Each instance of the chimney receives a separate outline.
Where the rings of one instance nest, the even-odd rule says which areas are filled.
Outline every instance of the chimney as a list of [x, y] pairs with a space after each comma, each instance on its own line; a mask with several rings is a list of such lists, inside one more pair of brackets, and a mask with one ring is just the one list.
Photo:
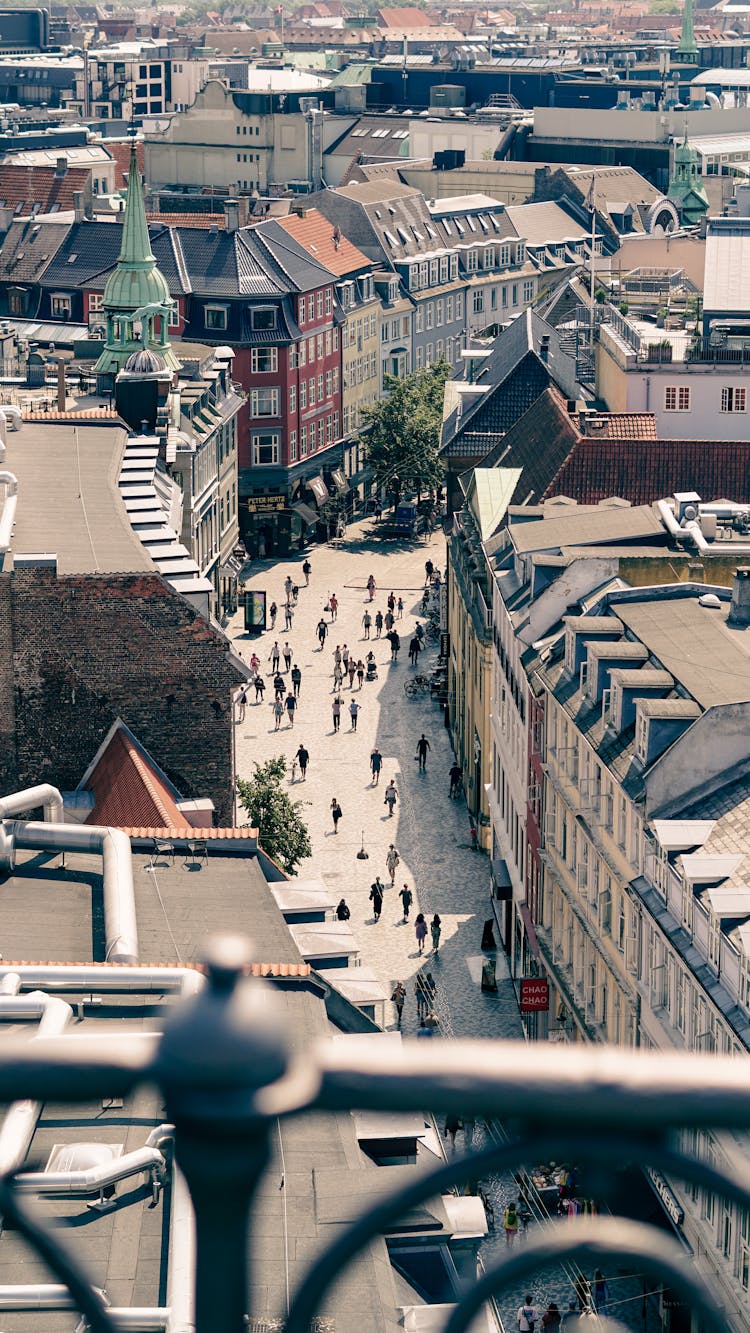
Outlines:
[[64, 359], [60, 357], [57, 362], [57, 410], [63, 413], [66, 411], [66, 364]]
[[545, 364], [548, 363], [549, 357], [550, 335], [543, 335], [540, 341], [540, 347], [539, 354], [541, 359]]
[[246, 195], [241, 195], [238, 201], [238, 220], [240, 229], [248, 226], [250, 215], [250, 207], [251, 199]]
[[81, 222], [85, 220], [86, 214], [83, 191], [75, 191], [73, 195], [74, 217], [76, 222]]
[[733, 582], [730, 613], [728, 618], [730, 623], [735, 626], [746, 626], [750, 624], [750, 566], [740, 566], [736, 571]]
[[55, 179], [62, 179], [66, 176], [68, 168], [68, 162], [66, 156], [58, 156], [56, 160]]
[[229, 233], [237, 231], [240, 225], [239, 214], [239, 200], [232, 198], [227, 198], [224, 202], [225, 224], [225, 230]]

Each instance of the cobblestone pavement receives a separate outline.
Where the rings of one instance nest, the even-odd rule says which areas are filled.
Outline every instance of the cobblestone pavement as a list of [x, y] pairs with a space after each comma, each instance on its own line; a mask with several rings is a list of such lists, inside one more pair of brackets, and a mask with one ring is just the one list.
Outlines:
[[[317, 546], [307, 554], [312, 566], [311, 585], [305, 589], [301, 567], [305, 556], [254, 565], [248, 588], [264, 589], [280, 608], [275, 630], [253, 638], [245, 634], [240, 613], [226, 627], [245, 661], [256, 650], [268, 685], [264, 704], [248, 703], [244, 721], [235, 727], [239, 776], [251, 776], [253, 763], [281, 754], [289, 762], [301, 741], [312, 755], [306, 783], [289, 781], [288, 794], [304, 802], [303, 814], [311, 833], [312, 856], [297, 869], [298, 878], [323, 878], [334, 896], [346, 898], [363, 963], [373, 969], [390, 991], [397, 978], [408, 988], [402, 1031], [412, 1037], [418, 1027], [413, 985], [420, 964], [432, 972], [438, 987], [436, 1008], [442, 1036], [523, 1039], [515, 995], [502, 954], [497, 955], [498, 994], [489, 996], [480, 990], [482, 927], [490, 915], [488, 858], [470, 849], [470, 822], [464, 800], [448, 799], [448, 773], [454, 755], [440, 708], [428, 698], [407, 699], [402, 684], [415, 673], [408, 660], [408, 645], [418, 618], [427, 558], [442, 569], [445, 563], [445, 539], [436, 533], [427, 546], [379, 539], [377, 526], [370, 519], [350, 527], [343, 547]], [[282, 650], [287, 641], [302, 672], [300, 705], [294, 728], [273, 729], [270, 651], [275, 639]], [[362, 660], [371, 646], [378, 664], [378, 679], [352, 691], [345, 681], [340, 732], [334, 733], [332, 719], [334, 648], [345, 643]], [[362, 620], [365, 610], [387, 612], [386, 599], [391, 589], [406, 607], [396, 626], [403, 641], [397, 664], [391, 664], [388, 640], [365, 640]], [[505, 1205], [518, 1194], [511, 1177], [484, 1182], [494, 1204], [497, 1227], [481, 1248], [487, 1266], [498, 1260], [505, 1245], [501, 1224]], [[554, 1298], [564, 1310], [570, 1291], [570, 1275], [556, 1266], [531, 1285], [536, 1303], [543, 1308]], [[375, 924], [368, 895], [376, 873], [387, 886], [386, 852], [393, 841], [401, 858], [394, 889], [387, 887], [381, 920]], [[437, 910], [443, 923], [439, 955], [426, 948], [424, 958], [419, 957], [413, 923], [420, 909], [428, 921]], [[641, 1328], [637, 1281], [630, 1279], [621, 1312], [630, 1328]], [[301, 587], [291, 630], [284, 632], [284, 582], [288, 574]], [[319, 651], [316, 628], [332, 591], [340, 604], [323, 649]], [[499, 1302], [505, 1328], [516, 1333], [515, 1313], [524, 1291], [505, 1293]], [[375, 743], [384, 755], [380, 785], [372, 786], [368, 759]], [[404, 925], [397, 892], [406, 881], [415, 895], [408, 924]], [[430, 742], [426, 776], [419, 773], [414, 748], [423, 731]], [[384, 805], [384, 787], [394, 776], [400, 797], [391, 820]], [[333, 832], [329, 806], [335, 795], [344, 811], [337, 836]], [[362, 705], [356, 733], [351, 730], [348, 707], [352, 695]], [[416, 670], [427, 672], [436, 660], [436, 646], [428, 645]], [[371, 605], [365, 585], [372, 572], [378, 589]], [[386, 1004], [386, 1027], [395, 1028], [396, 1013], [390, 1002]], [[356, 859], [363, 842], [369, 859]]]
[[[438, 987], [437, 1008], [442, 1036], [522, 1037], [514, 991], [498, 957], [498, 996], [483, 994], [480, 988], [482, 926], [490, 915], [488, 858], [470, 849], [470, 823], [464, 801], [448, 799], [448, 772], [454, 756], [440, 707], [429, 699], [407, 699], [403, 682], [415, 674], [408, 660], [408, 644], [415, 627], [424, 584], [426, 558], [443, 569], [446, 545], [442, 534], [433, 536], [428, 545], [380, 539], [371, 520], [351, 526], [343, 548], [315, 547], [308, 555], [313, 568], [309, 589], [300, 570], [305, 555], [255, 568], [247, 587], [265, 589], [280, 608], [276, 631], [249, 639], [237, 614], [227, 628], [246, 661], [255, 649], [270, 685], [270, 649], [275, 638], [282, 649], [287, 639], [302, 673], [300, 705], [293, 730], [286, 722], [275, 732], [268, 687], [262, 706], [249, 701], [244, 722], [236, 726], [238, 772], [249, 777], [254, 761], [282, 754], [289, 760], [302, 740], [311, 756], [306, 783], [290, 784], [289, 794], [303, 801], [313, 847], [312, 856], [297, 869], [299, 878], [323, 877], [335, 898], [346, 898], [364, 964], [373, 968], [389, 989], [400, 978], [408, 988], [402, 1030], [412, 1036], [418, 1026], [413, 986], [420, 963], [431, 971]], [[345, 682], [340, 733], [332, 731], [333, 655], [337, 642], [363, 659], [371, 647], [377, 661], [379, 679], [352, 689]], [[396, 623], [402, 642], [398, 663], [391, 665], [389, 641], [376, 639], [374, 625], [368, 645], [361, 622], [365, 610], [386, 612], [389, 591], [404, 599], [404, 618]], [[375, 924], [368, 892], [377, 873], [387, 886], [386, 853], [393, 841], [401, 858], [394, 889], [387, 887], [381, 920]], [[424, 959], [419, 957], [413, 922], [420, 909], [428, 920], [438, 911], [443, 924], [439, 955], [426, 948]], [[328, 596], [334, 591], [339, 601], [337, 620], [332, 625], [321, 653], [315, 632]], [[301, 588], [291, 631], [283, 632], [284, 582], [288, 574]], [[375, 743], [384, 755], [379, 786], [372, 786], [368, 759]], [[419, 774], [414, 748], [423, 731], [430, 743], [426, 774]], [[408, 924], [403, 924], [398, 890], [406, 882], [415, 894]], [[400, 796], [392, 820], [384, 804], [384, 787], [393, 776]], [[356, 733], [351, 731], [348, 706], [352, 695], [362, 705]], [[334, 837], [329, 807], [335, 795], [344, 813]], [[431, 644], [421, 656], [418, 670], [423, 673], [434, 664], [436, 648]], [[365, 585], [371, 573], [378, 589], [371, 605]], [[386, 1026], [395, 1026], [395, 1010], [387, 1003]], [[357, 860], [363, 840], [370, 859]]]

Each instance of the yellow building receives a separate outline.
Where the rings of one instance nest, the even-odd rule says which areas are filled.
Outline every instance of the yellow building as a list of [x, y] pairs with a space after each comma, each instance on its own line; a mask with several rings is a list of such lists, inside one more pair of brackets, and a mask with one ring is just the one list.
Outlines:
[[371, 267], [349, 271], [344, 281], [337, 283], [337, 294], [346, 318], [341, 330], [342, 344], [342, 415], [345, 468], [351, 484], [356, 487], [361, 480], [365, 464], [359, 435], [366, 422], [364, 410], [377, 402], [380, 395], [380, 320], [381, 302], [375, 286]]
[[487, 787], [491, 782], [491, 710], [493, 662], [492, 643], [492, 566], [491, 541], [504, 521], [506, 510], [520, 477], [520, 469], [474, 468], [466, 487], [464, 506], [453, 515], [453, 528], [448, 540], [448, 580], [447, 587], [449, 642], [448, 679], [450, 727], [456, 755], [461, 768], [469, 811], [474, 818], [481, 846], [490, 850], [490, 823]]

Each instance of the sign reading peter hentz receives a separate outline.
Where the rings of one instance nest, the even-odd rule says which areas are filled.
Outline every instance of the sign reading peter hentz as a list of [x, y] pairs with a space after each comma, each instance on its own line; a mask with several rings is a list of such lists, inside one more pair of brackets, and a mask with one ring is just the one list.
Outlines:
[[285, 509], [287, 504], [287, 496], [284, 494], [251, 495], [247, 500], [247, 508], [249, 512], [254, 513], [281, 511]]
[[545, 979], [531, 978], [521, 980], [520, 1007], [522, 1013], [546, 1011], [549, 1009], [549, 982]]

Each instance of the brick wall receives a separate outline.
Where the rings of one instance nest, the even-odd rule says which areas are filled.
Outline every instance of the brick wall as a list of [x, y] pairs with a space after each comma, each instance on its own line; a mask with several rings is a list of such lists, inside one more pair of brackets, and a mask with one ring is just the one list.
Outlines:
[[[0, 577], [0, 708], [12, 687], [15, 706], [15, 745], [4, 746], [5, 717], [0, 713], [0, 792], [46, 780], [68, 790], [76, 786], [114, 719], [121, 716], [185, 797], [207, 796], [214, 800], [219, 824], [232, 824], [233, 753], [231, 691], [241, 678], [226, 658], [226, 641], [157, 575], [56, 576], [45, 570], [27, 570]], [[3, 651], [4, 633], [12, 652]]]

